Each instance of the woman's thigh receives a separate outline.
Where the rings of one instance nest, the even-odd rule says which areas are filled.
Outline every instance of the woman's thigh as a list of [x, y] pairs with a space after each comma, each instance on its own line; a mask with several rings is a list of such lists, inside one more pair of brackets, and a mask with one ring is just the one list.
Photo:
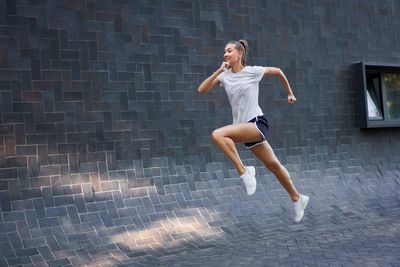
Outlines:
[[237, 123], [239, 124], [234, 124], [225, 126], [214, 130], [213, 134], [219, 135], [224, 137], [228, 137], [232, 139], [235, 143], [242, 143], [253, 142], [258, 141], [262, 139], [262, 136], [254, 123]]

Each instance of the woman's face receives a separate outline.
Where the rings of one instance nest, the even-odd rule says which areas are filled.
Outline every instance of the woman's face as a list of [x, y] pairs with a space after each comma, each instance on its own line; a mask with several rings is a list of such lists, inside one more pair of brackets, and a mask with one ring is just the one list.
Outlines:
[[236, 47], [236, 45], [230, 43], [225, 46], [224, 53], [224, 61], [228, 62], [231, 66], [235, 64], [240, 63], [241, 58], [242, 54]]

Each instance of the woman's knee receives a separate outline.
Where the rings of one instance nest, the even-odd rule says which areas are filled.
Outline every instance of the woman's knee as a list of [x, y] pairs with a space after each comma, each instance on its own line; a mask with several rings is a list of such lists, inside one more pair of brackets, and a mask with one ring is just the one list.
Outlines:
[[211, 137], [214, 142], [216, 142], [222, 138], [223, 138], [223, 135], [221, 130], [220, 129], [216, 129], [212, 132]]

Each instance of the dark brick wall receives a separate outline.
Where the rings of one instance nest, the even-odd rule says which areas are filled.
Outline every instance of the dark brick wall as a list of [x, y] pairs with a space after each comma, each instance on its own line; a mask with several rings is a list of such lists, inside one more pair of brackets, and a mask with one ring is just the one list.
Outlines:
[[[261, 84], [260, 104], [271, 122], [270, 142], [279, 158], [288, 168], [300, 187], [323, 198], [329, 197], [318, 191], [337, 183], [377, 177], [393, 172], [389, 177], [398, 177], [400, 157], [400, 130], [395, 128], [359, 131], [356, 104], [357, 90], [352, 65], [362, 60], [392, 63], [400, 62], [400, 5], [398, 1], [289, 1], [158, 1], [118, 0], [112, 1], [72, 0], [0, 0], [0, 179], [1, 237], [12, 239], [10, 233], [17, 233], [38, 245], [24, 245], [24, 249], [3, 256], [15, 264], [30, 263], [29, 259], [57, 261], [58, 257], [47, 256], [47, 250], [58, 251], [64, 237], [46, 233], [46, 229], [62, 228], [72, 241], [81, 236], [69, 236], [71, 226], [84, 225], [74, 233], [86, 232], [84, 226], [101, 224], [105, 227], [126, 224], [123, 214], [131, 214], [131, 221], [152, 222], [169, 215], [161, 212], [172, 207], [209, 207], [230, 201], [215, 202], [214, 189], [220, 190], [241, 187], [231, 163], [213, 146], [209, 137], [212, 130], [231, 122], [230, 108], [222, 87], [202, 96], [197, 93], [197, 86], [220, 65], [224, 44], [231, 39], [246, 38], [250, 43], [249, 65], [279, 66], [286, 73], [299, 102], [294, 106], [287, 105], [284, 90], [277, 80], [265, 77]], [[238, 146], [245, 163], [255, 163], [262, 178], [274, 179], [243, 147]], [[36, 239], [41, 233], [47, 239]], [[4, 243], [5, 252], [11, 243]]]
[[280, 66], [288, 76], [299, 103], [294, 107], [285, 104], [284, 90], [276, 80], [266, 78], [262, 81], [260, 103], [272, 123], [270, 141], [283, 161], [306, 164], [344, 157], [350, 154], [356, 158], [398, 151], [399, 145], [399, 133], [398, 129], [359, 132], [355, 107], [357, 95], [351, 65], [359, 60], [398, 62], [400, 58], [398, 23], [399, 3], [389, 1], [349, 1], [308, 3], [288, 1], [275, 2], [261, 1], [160, 1], [25, 1], [3, 0], [1, 17], [0, 38], [0, 81], [1, 103], [0, 159], [2, 189], [10, 191], [17, 200], [25, 189], [31, 198], [40, 187], [51, 186], [58, 194], [71, 193], [62, 186], [89, 183], [96, 191], [120, 189], [120, 180], [129, 188], [155, 185], [160, 193], [163, 185], [186, 182], [194, 190], [194, 182], [202, 179], [200, 174], [208, 163], [226, 161], [210, 142], [209, 133], [215, 128], [231, 122], [230, 111], [224, 92], [220, 87], [205, 97], [198, 95], [196, 89], [200, 82], [217, 68], [221, 60], [223, 47], [227, 40], [245, 38], [250, 44], [249, 65]]

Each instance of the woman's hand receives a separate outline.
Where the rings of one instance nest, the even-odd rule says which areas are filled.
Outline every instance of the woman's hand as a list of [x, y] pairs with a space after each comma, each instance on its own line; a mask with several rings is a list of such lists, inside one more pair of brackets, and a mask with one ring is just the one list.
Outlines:
[[292, 94], [289, 94], [288, 97], [288, 102], [289, 104], [293, 104], [297, 101], [296, 97]]
[[223, 61], [219, 69], [220, 70], [224, 71], [226, 69], [230, 68], [230, 66], [229, 62], [224, 61], [224, 63]]

